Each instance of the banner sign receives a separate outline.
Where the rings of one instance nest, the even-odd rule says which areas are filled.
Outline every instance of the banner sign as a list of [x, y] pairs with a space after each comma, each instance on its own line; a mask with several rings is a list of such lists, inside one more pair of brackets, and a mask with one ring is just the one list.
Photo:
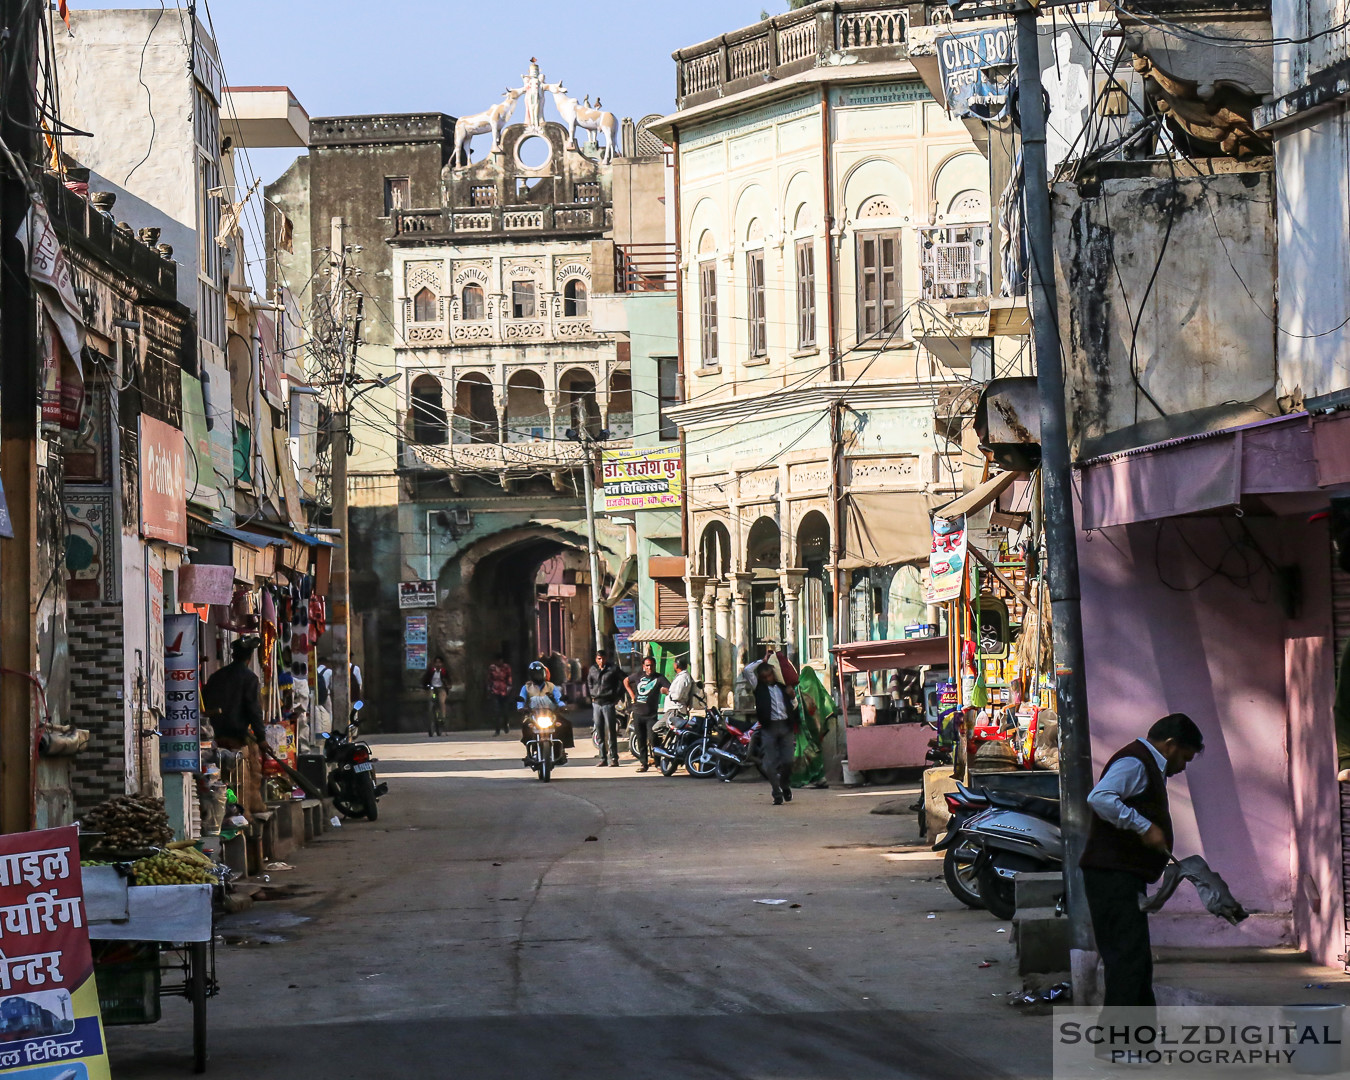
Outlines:
[[423, 614], [405, 616], [405, 638], [406, 668], [410, 670], [423, 670], [427, 669], [428, 653], [428, 616]]
[[967, 555], [967, 535], [965, 515], [950, 519], [935, 517], [932, 522], [932, 542], [929, 567], [931, 584], [925, 601], [930, 604], [953, 600], [960, 596], [965, 576]]
[[139, 475], [141, 499], [141, 533], [147, 538], [161, 540], [180, 547], [187, 546], [186, 483], [186, 450], [183, 432], [146, 414], [141, 414], [139, 432]]
[[165, 616], [165, 668], [166, 690], [165, 715], [161, 723], [160, 751], [162, 772], [196, 773], [200, 771], [199, 620], [195, 614], [178, 614]]
[[437, 606], [437, 590], [435, 581], [419, 581], [399, 582], [399, 605], [400, 609], [417, 608], [433, 608]]
[[949, 111], [959, 117], [971, 117], [987, 121], [1000, 119], [1006, 110], [1010, 89], [1015, 81], [1016, 58], [1015, 31], [1011, 26], [945, 35], [937, 40], [940, 78]]
[[682, 461], [677, 446], [649, 449], [604, 450], [602, 458], [604, 508], [606, 512], [642, 509], [677, 508], [681, 506]]
[[0, 1075], [42, 1080], [68, 1077], [74, 1080], [111, 1080], [83, 901], [77, 826], [0, 836], [0, 1020]]

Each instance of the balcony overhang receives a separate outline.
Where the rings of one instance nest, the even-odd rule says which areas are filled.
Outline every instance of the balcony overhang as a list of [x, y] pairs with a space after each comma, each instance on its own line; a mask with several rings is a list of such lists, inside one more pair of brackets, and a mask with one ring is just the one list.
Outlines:
[[301, 147], [309, 146], [310, 137], [310, 118], [288, 87], [281, 86], [226, 87], [221, 110], [221, 132], [239, 146], [255, 149]]

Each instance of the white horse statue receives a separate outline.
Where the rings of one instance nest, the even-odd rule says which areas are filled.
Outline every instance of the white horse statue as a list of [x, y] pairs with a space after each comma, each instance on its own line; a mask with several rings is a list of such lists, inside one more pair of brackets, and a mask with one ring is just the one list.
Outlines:
[[501, 134], [516, 107], [518, 100], [526, 92], [524, 87], [506, 90], [502, 101], [479, 113], [459, 118], [455, 123], [453, 159], [455, 166], [463, 166], [469, 164], [469, 144], [474, 136], [490, 132], [492, 136], [491, 153], [499, 153], [501, 149]]
[[552, 84], [545, 84], [544, 88], [552, 95], [555, 107], [568, 131], [568, 148], [576, 148], [576, 129], [580, 128], [599, 134], [604, 134], [606, 140], [604, 162], [611, 162], [617, 145], [618, 137], [618, 122], [613, 113], [581, 104], [576, 98], [567, 96], [566, 87], [561, 82]]

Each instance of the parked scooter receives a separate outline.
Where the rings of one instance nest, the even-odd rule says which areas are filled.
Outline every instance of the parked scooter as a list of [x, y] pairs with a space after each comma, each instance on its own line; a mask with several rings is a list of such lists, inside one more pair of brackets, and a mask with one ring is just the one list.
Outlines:
[[951, 894], [970, 908], [980, 909], [985, 906], [980, 896], [976, 867], [978, 845], [960, 835], [966, 823], [990, 806], [987, 794], [975, 791], [958, 782], [956, 791], [945, 794], [944, 798], [950, 815], [944, 835], [934, 842], [932, 850], [944, 852], [943, 867], [944, 880]]
[[388, 784], [378, 782], [375, 771], [375, 759], [368, 744], [357, 740], [359, 733], [358, 715], [364, 704], [358, 701], [353, 705], [351, 719], [345, 733], [337, 732], [323, 733], [325, 759], [328, 766], [327, 789], [336, 809], [345, 817], [375, 821], [378, 816], [378, 799], [388, 792]]
[[525, 734], [525, 765], [536, 771], [540, 781], [548, 783], [556, 766], [566, 762], [567, 758], [562, 741], [558, 734], [559, 724], [557, 714], [547, 709], [528, 709], [523, 723]]
[[1010, 793], [986, 792], [990, 807], [970, 818], [959, 828], [957, 842], [974, 848], [973, 870], [983, 906], [998, 919], [1010, 920], [1016, 912], [1014, 881], [1017, 874], [1023, 872], [1058, 872], [1063, 867], [1063, 842], [1060, 829], [1058, 800]]

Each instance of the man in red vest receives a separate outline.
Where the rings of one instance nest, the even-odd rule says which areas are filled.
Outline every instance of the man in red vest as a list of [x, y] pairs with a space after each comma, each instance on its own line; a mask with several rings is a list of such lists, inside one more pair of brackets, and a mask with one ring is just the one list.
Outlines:
[[1147, 916], [1138, 905], [1147, 885], [1157, 881], [1169, 862], [1174, 839], [1165, 780], [1184, 771], [1188, 763], [1203, 750], [1203, 737], [1197, 725], [1186, 714], [1172, 713], [1155, 722], [1144, 739], [1135, 740], [1112, 756], [1087, 801], [1092, 813], [1087, 842], [1080, 861], [1094, 933], [1105, 970], [1105, 1006], [1153, 1006], [1151, 946]]

